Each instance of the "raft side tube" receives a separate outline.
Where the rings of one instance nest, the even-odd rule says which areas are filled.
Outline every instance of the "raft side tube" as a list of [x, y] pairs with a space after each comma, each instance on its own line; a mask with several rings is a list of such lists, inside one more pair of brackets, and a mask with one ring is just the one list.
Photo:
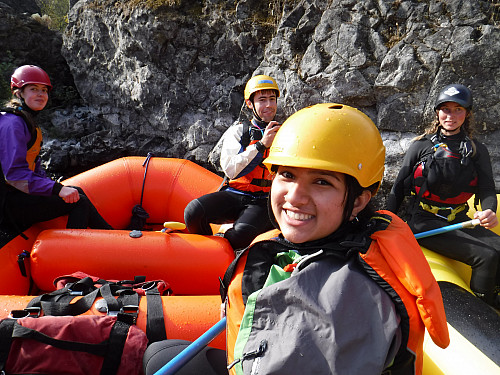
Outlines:
[[450, 346], [445, 349], [441, 349], [434, 344], [427, 331], [424, 340], [424, 352], [423, 375], [466, 375], [477, 374], [500, 375], [500, 368], [451, 326], [449, 326], [450, 340]]
[[500, 314], [494, 309], [465, 289], [451, 282], [438, 281], [440, 287], [447, 318], [450, 335], [450, 346], [444, 350], [436, 346], [427, 334], [424, 343], [424, 355], [423, 373], [427, 375], [443, 375], [496, 374], [500, 375]]
[[472, 293], [469, 286], [471, 277], [471, 267], [463, 263], [446, 257], [421, 246], [421, 248], [430, 266], [435, 279], [438, 281], [444, 281], [451, 282]]
[[51, 291], [55, 289], [53, 282], [57, 277], [79, 271], [104, 279], [123, 280], [133, 279], [134, 276], [146, 276], [146, 280], [155, 280], [160, 279], [170, 284], [175, 295], [212, 295], [219, 294], [219, 277], [223, 277], [225, 271], [234, 258], [234, 253], [228, 241], [222, 237], [176, 233], [144, 232], [140, 238], [131, 238], [128, 231], [120, 231], [63, 229], [45, 231], [40, 234], [34, 244], [30, 260], [32, 277], [37, 287], [44, 291]]
[[10, 241], [0, 248], [0, 295], [6, 294], [19, 295], [25, 295], [30, 294], [30, 288], [31, 284], [30, 275], [30, 261], [27, 257], [23, 262], [27, 276], [23, 276], [18, 261], [18, 257], [23, 251], [30, 252], [34, 242], [40, 232], [48, 228], [64, 228], [66, 225], [66, 217], [61, 217], [49, 221], [38, 223], [29, 228], [23, 232], [27, 239], [19, 235], [11, 239]]
[[[184, 209], [191, 200], [208, 193], [216, 191], [222, 182], [221, 177], [188, 160], [171, 158], [151, 157], [145, 181], [142, 206], [150, 215], [148, 222], [161, 223], [166, 220], [184, 222]], [[102, 165], [63, 181], [63, 185], [73, 185], [81, 187], [103, 217], [115, 228], [126, 228], [130, 221], [132, 208], [140, 203], [145, 169], [143, 165], [145, 157], [125, 157]]]

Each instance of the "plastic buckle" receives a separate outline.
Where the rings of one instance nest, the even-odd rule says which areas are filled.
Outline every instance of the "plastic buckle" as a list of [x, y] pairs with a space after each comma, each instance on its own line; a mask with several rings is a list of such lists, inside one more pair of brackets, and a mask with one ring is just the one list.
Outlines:
[[109, 310], [109, 308], [107, 308], [106, 311], [108, 316], [117, 316], [120, 312], [121, 311], [115, 310]]
[[124, 313], [119, 313], [117, 316], [117, 320], [119, 320], [127, 324], [132, 325], [136, 324], [136, 322], [137, 320], [135, 315]]
[[9, 318], [14, 319], [19, 319], [27, 317], [38, 318], [41, 314], [41, 308], [39, 307], [28, 307], [22, 310], [12, 310], [9, 315]]
[[120, 310], [121, 313], [130, 314], [137, 314], [139, 310], [139, 306], [135, 305], [124, 305]]

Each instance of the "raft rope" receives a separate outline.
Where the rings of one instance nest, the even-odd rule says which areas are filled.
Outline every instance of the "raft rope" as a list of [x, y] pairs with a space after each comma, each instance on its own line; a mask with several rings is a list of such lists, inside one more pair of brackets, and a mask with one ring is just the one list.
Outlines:
[[143, 179], [142, 188], [141, 192], [140, 205], [142, 206], [144, 192], [146, 179], [148, 168], [151, 157], [155, 156], [150, 152], [148, 152], [147, 156], [143, 164], [142, 163], [143, 168], [145, 165], [145, 169]]

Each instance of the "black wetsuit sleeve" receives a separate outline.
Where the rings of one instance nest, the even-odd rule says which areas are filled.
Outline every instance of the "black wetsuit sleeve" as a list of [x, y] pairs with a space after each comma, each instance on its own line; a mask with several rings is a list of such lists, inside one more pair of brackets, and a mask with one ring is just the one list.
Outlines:
[[387, 203], [387, 209], [396, 214], [400, 207], [405, 197], [409, 192], [411, 187], [412, 175], [415, 166], [420, 159], [428, 143], [426, 139], [421, 140], [417, 140], [412, 143], [405, 155], [401, 168], [388, 196]]
[[494, 212], [496, 212], [497, 206], [497, 199], [490, 156], [486, 146], [479, 142], [475, 141], [476, 147], [476, 156], [474, 159], [476, 170], [478, 177], [478, 184], [476, 193], [480, 201], [482, 210], [490, 209]]

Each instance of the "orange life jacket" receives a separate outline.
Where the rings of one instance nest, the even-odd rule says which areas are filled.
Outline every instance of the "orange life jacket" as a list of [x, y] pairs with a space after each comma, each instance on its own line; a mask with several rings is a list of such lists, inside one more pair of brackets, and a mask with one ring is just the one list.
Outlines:
[[[230, 180], [228, 184], [231, 187], [242, 191], [255, 192], [260, 192], [269, 193], [272, 181], [272, 175], [266, 167], [261, 163], [252, 170], [252, 171], [247, 174], [236, 179]], [[265, 150], [263, 160], [269, 155], [269, 150]], [[254, 144], [258, 142], [258, 140], [254, 140], [250, 142], [250, 145]]]
[[31, 146], [27, 151], [26, 159], [30, 170], [34, 171], [38, 155], [39, 155], [41, 149], [42, 139], [42, 135], [41, 131], [39, 127], [35, 127], [36, 132], [36, 136], [35, 140]]
[[[423, 342], [426, 327], [431, 337], [438, 347], [445, 348], [450, 344], [445, 312], [439, 287], [422, 252], [409, 227], [399, 217], [388, 211], [378, 211], [376, 220], [388, 222], [386, 229], [374, 231], [370, 236], [372, 240], [365, 252], [359, 252], [358, 258], [360, 263], [370, 277], [380, 285], [391, 297], [401, 318], [401, 327], [403, 335], [403, 341], [398, 355], [402, 357], [414, 357], [414, 374], [421, 374], [423, 361]], [[243, 272], [246, 266], [248, 250], [235, 261], [234, 267], [230, 266], [232, 277], [225, 296], [227, 323], [226, 331], [228, 363], [232, 363], [234, 359], [234, 348], [240, 327], [245, 308], [242, 292], [242, 280]], [[254, 242], [275, 238], [280, 231], [271, 231], [259, 236]], [[229, 283], [225, 274], [223, 285]]]

